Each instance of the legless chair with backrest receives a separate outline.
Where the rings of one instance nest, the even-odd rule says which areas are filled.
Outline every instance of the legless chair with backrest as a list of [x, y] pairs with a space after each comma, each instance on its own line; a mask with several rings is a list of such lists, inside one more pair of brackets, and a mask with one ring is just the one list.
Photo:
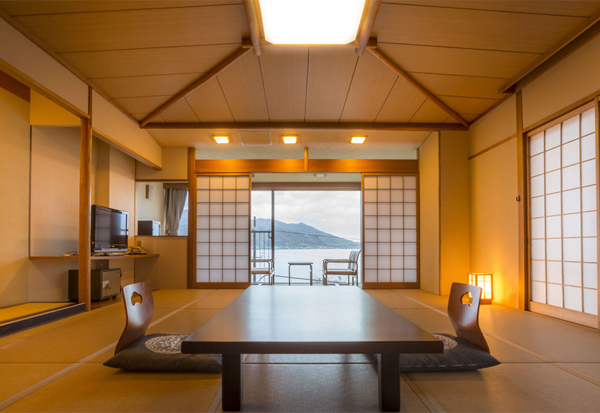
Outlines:
[[400, 369], [405, 372], [462, 371], [474, 370], [496, 366], [501, 363], [491, 355], [489, 347], [479, 326], [478, 318], [481, 294], [481, 288], [467, 284], [453, 283], [450, 292], [448, 307], [448, 316], [456, 332], [456, 336], [443, 333], [431, 333], [444, 343], [444, 352], [440, 354], [401, 354], [400, 359]]
[[452, 283], [448, 306], [448, 314], [451, 322], [456, 332], [457, 337], [489, 353], [491, 352], [480, 328], [478, 319], [479, 313], [481, 294], [481, 288], [473, 285], [457, 283]]
[[150, 285], [142, 282], [125, 286], [123, 290], [123, 297], [126, 313], [126, 326], [122, 333], [115, 350], [115, 355], [104, 363], [105, 366], [132, 371], [166, 371], [218, 373], [222, 371], [220, 355], [202, 354], [181, 354], [181, 342], [187, 338], [187, 334], [154, 333], [146, 336], [146, 332], [152, 319], [154, 311], [154, 302]]
[[144, 336], [152, 318], [154, 313], [154, 305], [151, 288], [146, 282], [131, 284], [123, 287], [123, 297], [126, 313], [126, 326], [119, 340], [115, 350], [115, 355]]

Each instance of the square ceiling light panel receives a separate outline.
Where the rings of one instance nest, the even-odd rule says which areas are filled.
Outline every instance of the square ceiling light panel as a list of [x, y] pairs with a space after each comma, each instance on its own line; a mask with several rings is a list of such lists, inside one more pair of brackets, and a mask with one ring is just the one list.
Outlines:
[[262, 16], [265, 39], [272, 44], [333, 45], [347, 44], [355, 41], [365, 6], [365, 0], [259, 0], [261, 14]]

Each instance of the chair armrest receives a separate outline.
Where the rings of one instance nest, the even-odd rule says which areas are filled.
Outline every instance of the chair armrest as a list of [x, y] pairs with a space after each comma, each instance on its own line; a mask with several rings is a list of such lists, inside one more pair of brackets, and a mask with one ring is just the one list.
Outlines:
[[350, 264], [350, 260], [346, 259], [326, 259], [324, 260], [323, 261], [323, 268], [326, 272], [327, 271], [328, 265], [331, 263], [339, 263]]
[[253, 259], [252, 258], [251, 263], [266, 263], [268, 264], [269, 272], [272, 272], [273, 270], [274, 262], [273, 264], [273, 259]]

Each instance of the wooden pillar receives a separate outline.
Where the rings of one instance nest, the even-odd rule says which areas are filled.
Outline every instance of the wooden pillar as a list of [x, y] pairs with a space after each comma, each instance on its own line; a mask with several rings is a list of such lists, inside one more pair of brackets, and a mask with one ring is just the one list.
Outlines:
[[519, 308], [523, 310], [527, 310], [529, 306], [529, 280], [528, 276], [529, 260], [528, 249], [529, 251], [528, 234], [528, 212], [527, 208], [528, 204], [527, 179], [528, 170], [527, 167], [527, 157], [528, 155], [526, 137], [523, 131], [523, 115], [522, 92], [518, 91], [516, 94], [517, 128], [517, 153], [518, 195], [519, 199], [518, 212], [518, 235], [519, 249], [518, 260]]
[[79, 268], [78, 285], [79, 303], [85, 303], [86, 311], [91, 310], [91, 293], [90, 288], [91, 266], [91, 168], [92, 146], [92, 124], [91, 120], [92, 98], [92, 90], [90, 87], [88, 101], [88, 111], [90, 118], [81, 118], [80, 160], [79, 218], [79, 243], [78, 270]]
[[188, 148], [188, 288], [192, 288], [196, 280], [196, 270], [197, 226], [197, 183], [195, 167], [196, 163], [196, 148]]
[[[596, 137], [600, 136], [600, 97], [596, 97], [595, 102], [595, 127]], [[600, 168], [598, 165], [598, 160], [600, 160], [600, 145], [596, 144], [596, 182], [600, 182]], [[598, 219], [598, 211], [597, 213], [597, 236], [600, 236], [600, 219]], [[598, 321], [597, 328], [600, 329], [600, 311], [598, 314]], [[598, 255], [600, 258], [600, 242], [597, 242]], [[597, 205], [600, 205], [600, 199], [597, 192], [596, 199]], [[598, 297], [598, 301], [600, 304], [600, 289], [599, 287], [597, 293]], [[597, 274], [598, 280], [600, 282], [600, 274]], [[598, 138], [596, 138], [596, 142], [598, 142]]]

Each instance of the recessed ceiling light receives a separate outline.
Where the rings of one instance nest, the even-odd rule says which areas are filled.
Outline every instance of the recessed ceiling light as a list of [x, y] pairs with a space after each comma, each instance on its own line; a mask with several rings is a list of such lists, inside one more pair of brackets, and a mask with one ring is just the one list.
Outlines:
[[362, 144], [365, 142], [366, 138], [365, 136], [355, 136], [351, 138], [351, 143], [354, 144]]
[[213, 136], [213, 138], [217, 144], [225, 144], [229, 143], [229, 140], [228, 136]]
[[273, 44], [325, 44], [330, 45], [351, 43], [356, 39], [366, 0], [259, 0], [265, 36], [266, 40]]
[[297, 136], [282, 136], [283, 143], [286, 144], [296, 144], [297, 142]]

